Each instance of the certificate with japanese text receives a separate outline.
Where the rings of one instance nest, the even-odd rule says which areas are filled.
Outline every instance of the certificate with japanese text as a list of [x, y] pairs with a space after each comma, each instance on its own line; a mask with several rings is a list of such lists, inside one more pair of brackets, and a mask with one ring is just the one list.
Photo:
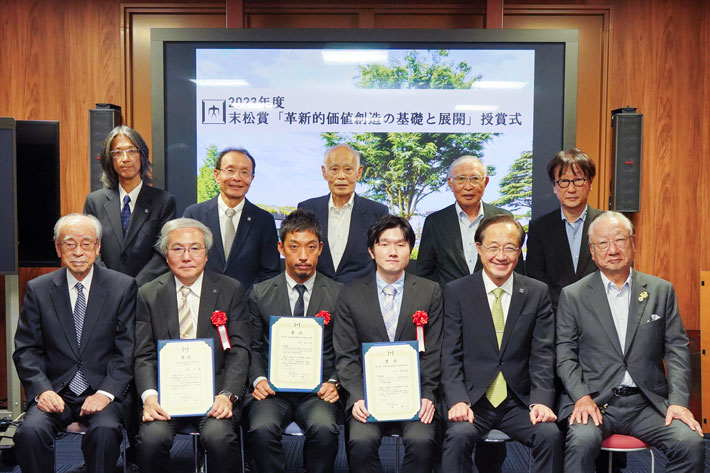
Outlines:
[[322, 362], [324, 326], [322, 317], [292, 317], [270, 316], [269, 372], [268, 377], [273, 391], [300, 392], [318, 392], [322, 383]]
[[186, 339], [182, 340], [158, 340], [158, 381], [159, 403], [172, 417], [191, 416], [201, 416], [206, 414], [211, 408], [214, 402], [214, 380], [213, 339]]
[[419, 355], [416, 341], [407, 342], [367, 343], [362, 343], [363, 359], [363, 370], [366, 407], [370, 414], [367, 422], [399, 421], [406, 420], [417, 420], [421, 405], [421, 396], [419, 362]]

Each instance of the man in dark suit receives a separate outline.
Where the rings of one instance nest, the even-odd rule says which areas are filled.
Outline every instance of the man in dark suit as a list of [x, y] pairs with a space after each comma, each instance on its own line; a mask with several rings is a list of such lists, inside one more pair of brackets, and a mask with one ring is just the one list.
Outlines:
[[566, 390], [560, 398], [560, 418], [569, 420], [565, 456], [565, 472], [592, 472], [603, 439], [614, 433], [634, 436], [661, 450], [667, 456], [666, 472], [703, 472], [705, 451], [702, 429], [688, 408], [690, 395], [690, 356], [687, 337], [678, 309], [675, 293], [671, 284], [664, 280], [632, 270], [635, 247], [632, 223], [618, 212], [604, 212], [589, 226], [589, 249], [599, 270], [562, 290], [557, 315], [557, 370]]
[[59, 219], [55, 226], [55, 248], [65, 268], [36, 278], [29, 281], [17, 328], [13, 358], [28, 401], [28, 406], [23, 422], [14, 437], [16, 457], [23, 472], [54, 472], [54, 435], [75, 420], [89, 426], [81, 444], [88, 472], [113, 472], [118, 458], [122, 434], [122, 405], [132, 374], [131, 366], [134, 338], [136, 283], [132, 278], [94, 264], [101, 248], [101, 224], [95, 217], [72, 214]]
[[[436, 436], [438, 419], [436, 407], [440, 373], [440, 358], [442, 327], [442, 310], [441, 289], [437, 283], [405, 273], [415, 241], [415, 234], [408, 222], [401, 217], [387, 215], [378, 220], [368, 231], [369, 254], [375, 262], [376, 274], [345, 286], [341, 292], [336, 309], [336, 320], [333, 335], [338, 375], [347, 394], [346, 411], [346, 437], [351, 473], [380, 471], [378, 448], [384, 433], [393, 427], [400, 430], [405, 446], [403, 472], [432, 472], [437, 444]], [[362, 343], [371, 342], [407, 341], [417, 339], [415, 322], [412, 317], [418, 310], [428, 313], [428, 322], [423, 326], [425, 349], [420, 355], [421, 408], [419, 412], [419, 420], [394, 423], [366, 423], [369, 414], [365, 402], [361, 348]]]
[[345, 283], [359, 279], [372, 273], [373, 269], [367, 250], [367, 230], [378, 218], [388, 213], [387, 207], [381, 204], [359, 196], [355, 192], [355, 186], [363, 171], [358, 152], [346, 145], [336, 145], [326, 152], [322, 173], [323, 177], [328, 183], [330, 194], [301, 202], [297, 206], [314, 213], [323, 231], [323, 252], [318, 261], [317, 271], [339, 282]]
[[588, 206], [588, 198], [596, 171], [594, 162], [583, 152], [575, 148], [565, 151], [560, 151], [547, 165], [547, 172], [555, 194], [560, 203], [560, 208], [532, 220], [529, 227], [525, 268], [528, 276], [532, 277], [548, 284], [554, 312], [557, 306], [561, 289], [598, 269], [587, 250], [588, 244], [587, 234], [589, 225], [602, 211]]
[[184, 217], [196, 219], [206, 225], [214, 235], [215, 243], [208, 255], [207, 270], [224, 274], [240, 281], [247, 291], [254, 283], [276, 276], [281, 271], [279, 255], [277, 249], [277, 235], [274, 218], [270, 213], [258, 207], [245, 198], [255, 174], [255, 160], [246, 149], [228, 148], [221, 151], [217, 159], [214, 175], [220, 189], [219, 195], [207, 201], [192, 205], [185, 210]]
[[[136, 313], [136, 342], [134, 362], [136, 386], [143, 402], [142, 422], [137, 440], [140, 471], [144, 473], [169, 471], [171, 446], [177, 429], [187, 425], [191, 430], [196, 423], [201, 434], [200, 440], [209, 458], [209, 469], [218, 473], [236, 472], [240, 463], [240, 446], [234, 427], [239, 418], [239, 400], [245, 389], [250, 355], [251, 328], [243, 286], [238, 281], [223, 275], [206, 271], [207, 254], [212, 243], [212, 234], [206, 226], [195, 220], [183, 218], [170, 221], [162, 227], [158, 248], [165, 255], [170, 271], [139, 289]], [[218, 393], [211, 408], [205, 416], [173, 418], [158, 402], [157, 357], [157, 340], [208, 338], [214, 339], [214, 388]], [[221, 325], [225, 330], [218, 330], [217, 312], [222, 312], [226, 321]]]
[[532, 470], [538, 472], [561, 472], [563, 449], [563, 436], [554, 422], [557, 418], [552, 409], [555, 397], [554, 378], [554, 322], [548, 291], [544, 284], [514, 272], [526, 233], [511, 215], [495, 215], [482, 220], [476, 231], [475, 239], [483, 270], [450, 283], [445, 290], [445, 324], [442, 360], [442, 386], [448, 408], [448, 421], [443, 450], [442, 471], [471, 472], [471, 456], [476, 440], [493, 428], [498, 429], [532, 449], [533, 463]]
[[168, 270], [164, 259], [154, 248], [162, 225], [175, 217], [175, 199], [169, 192], [151, 187], [149, 149], [142, 137], [134, 130], [126, 126], [118, 126], [111, 131], [104, 142], [101, 158], [104, 188], [90, 193], [84, 202], [84, 213], [97, 217], [103, 228], [100, 261], [107, 267], [135, 278], [139, 286], [149, 281]]
[[[254, 285], [249, 296], [249, 305], [253, 326], [252, 355], [249, 377], [253, 389], [252, 398], [247, 408], [249, 421], [248, 437], [258, 471], [262, 473], [286, 471], [286, 463], [281, 442], [284, 427], [295, 421], [305, 433], [303, 460], [308, 473], [333, 472], [338, 448], [338, 384], [332, 340], [333, 323], [329, 321], [342, 285], [316, 272], [317, 261], [323, 247], [318, 221], [310, 212], [298, 209], [285, 218], [280, 227], [279, 251], [285, 258], [285, 272], [271, 279]], [[299, 317], [323, 316], [324, 322], [322, 365], [323, 381], [317, 393], [275, 392], [268, 381], [270, 319], [272, 315]]]

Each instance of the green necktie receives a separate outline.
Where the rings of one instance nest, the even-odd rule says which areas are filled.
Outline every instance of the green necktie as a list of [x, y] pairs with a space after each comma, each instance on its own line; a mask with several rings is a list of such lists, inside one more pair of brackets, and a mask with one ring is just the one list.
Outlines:
[[[492, 291], [495, 298], [491, 309], [492, 317], [495, 329], [498, 346], [500, 349], [505, 325], [501, 300], [501, 295], [503, 291], [501, 288], [497, 288]], [[486, 396], [492, 405], [496, 408], [507, 396], [507, 386], [505, 380], [500, 370], [493, 382], [486, 391]]]

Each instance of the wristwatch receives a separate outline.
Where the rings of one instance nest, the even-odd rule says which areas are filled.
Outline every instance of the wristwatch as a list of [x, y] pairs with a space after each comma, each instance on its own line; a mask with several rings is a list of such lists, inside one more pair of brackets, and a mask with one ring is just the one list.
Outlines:
[[237, 403], [239, 399], [239, 397], [235, 394], [231, 392], [226, 390], [222, 390], [217, 394], [226, 396], [231, 402], [233, 404]]
[[336, 389], [339, 389], [340, 385], [339, 381], [331, 378], [326, 382], [334, 385]]

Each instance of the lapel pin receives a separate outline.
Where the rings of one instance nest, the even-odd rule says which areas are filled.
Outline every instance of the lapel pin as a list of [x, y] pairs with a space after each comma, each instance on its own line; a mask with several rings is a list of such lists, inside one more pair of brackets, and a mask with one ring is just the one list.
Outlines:
[[247, 217], [247, 221], [251, 221], [251, 217]]
[[648, 296], [649, 295], [647, 291], [642, 291], [639, 296], [638, 300], [640, 301], [638, 302], [643, 302]]
[[524, 288], [519, 288], [519, 293], [524, 293]]
[[218, 292], [217, 289], [213, 288], [212, 291], [213, 293], [217, 293]]

